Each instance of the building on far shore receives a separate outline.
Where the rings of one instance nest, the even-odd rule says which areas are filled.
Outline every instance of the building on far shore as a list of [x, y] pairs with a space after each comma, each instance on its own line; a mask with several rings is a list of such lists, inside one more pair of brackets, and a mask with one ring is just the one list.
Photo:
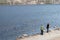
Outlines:
[[22, 3], [22, 0], [7, 0], [7, 3], [10, 5], [17, 5]]
[[60, 0], [53, 0], [53, 4], [60, 4]]
[[0, 0], [0, 5], [7, 4], [7, 1], [5, 0]]
[[27, 0], [26, 4], [37, 4], [37, 0], [28, 0], [30, 1]]

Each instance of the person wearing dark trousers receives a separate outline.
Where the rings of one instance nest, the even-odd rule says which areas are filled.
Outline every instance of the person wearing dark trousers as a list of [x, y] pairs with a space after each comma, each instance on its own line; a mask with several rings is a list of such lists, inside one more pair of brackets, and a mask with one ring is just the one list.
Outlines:
[[42, 34], [43, 36], [44, 28], [42, 25], [40, 28], [41, 32], [41, 36]]
[[46, 29], [47, 29], [47, 34], [49, 31], [49, 24], [48, 22]]
[[41, 30], [41, 35], [43, 35], [43, 30]]

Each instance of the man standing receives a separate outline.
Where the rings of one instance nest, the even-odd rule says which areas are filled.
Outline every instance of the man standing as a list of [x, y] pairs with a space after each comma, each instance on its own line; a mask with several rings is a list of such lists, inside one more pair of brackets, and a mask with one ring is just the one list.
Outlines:
[[43, 35], [44, 29], [43, 24], [40, 28], [41, 32], [41, 35]]
[[48, 22], [46, 29], [47, 29], [47, 34], [49, 31], [49, 24]]

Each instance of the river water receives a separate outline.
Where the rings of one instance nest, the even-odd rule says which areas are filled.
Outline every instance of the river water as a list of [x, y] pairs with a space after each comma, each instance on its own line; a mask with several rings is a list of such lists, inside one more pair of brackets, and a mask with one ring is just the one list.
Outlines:
[[56, 26], [60, 26], [60, 5], [22, 5], [18, 6], [16, 5], [12, 6], [6, 5], [0, 5], [0, 40], [16, 40], [16, 36], [18, 36], [24, 34], [32, 35], [33, 34], [40, 33], [40, 28], [41, 24], [44, 25], [45, 28], [48, 22], [49, 23], [51, 28], [55, 26], [56, 24]]

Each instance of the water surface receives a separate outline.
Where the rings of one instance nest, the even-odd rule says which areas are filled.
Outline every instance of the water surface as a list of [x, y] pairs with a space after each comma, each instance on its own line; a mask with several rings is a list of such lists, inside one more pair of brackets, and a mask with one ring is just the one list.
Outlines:
[[50, 23], [50, 26], [51, 28], [55, 26], [55, 25], [60, 26], [60, 5], [29, 5], [21, 6], [23, 5], [19, 6], [1, 6], [0, 4], [0, 40], [16, 40], [16, 36], [22, 35], [22, 34], [26, 33], [30, 35], [38, 33], [40, 33], [40, 28], [41, 24], [45, 26], [43, 27], [46, 27], [46, 24], [49, 23]]

